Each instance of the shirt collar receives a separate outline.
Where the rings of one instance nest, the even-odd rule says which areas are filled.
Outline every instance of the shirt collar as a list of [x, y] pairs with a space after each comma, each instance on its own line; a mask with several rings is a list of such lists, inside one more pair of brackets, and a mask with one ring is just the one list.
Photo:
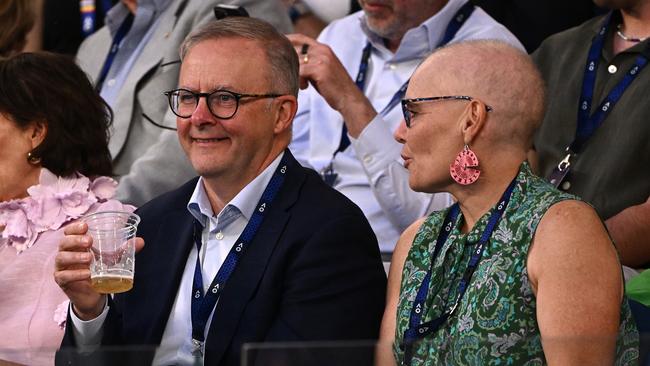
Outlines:
[[[247, 221], [250, 219], [263, 193], [270, 181], [281, 160], [285, 153], [281, 152], [266, 169], [248, 184], [219, 212], [217, 216], [224, 214], [236, 208]], [[195, 218], [205, 227], [208, 219], [215, 216], [205, 191], [202, 177], [200, 177], [192, 195], [187, 205], [187, 208], [191, 215]]]
[[[395, 55], [396, 60], [402, 59], [403, 60], [424, 57], [433, 51], [444, 36], [447, 27], [450, 22], [456, 13], [468, 0], [449, 0], [446, 5], [435, 14], [416, 27], [409, 29], [404, 36]], [[362, 10], [359, 14], [360, 26], [371, 44], [377, 49], [387, 51], [382, 38], [371, 31], [368, 27], [364, 13]]]

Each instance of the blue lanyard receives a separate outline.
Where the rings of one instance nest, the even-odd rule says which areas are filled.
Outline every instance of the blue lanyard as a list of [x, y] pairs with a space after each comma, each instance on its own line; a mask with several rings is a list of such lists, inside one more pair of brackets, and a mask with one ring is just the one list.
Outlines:
[[117, 31], [114, 37], [108, 54], [106, 58], [96, 84], [96, 90], [100, 92], [104, 81], [108, 74], [115, 57], [120, 48], [120, 44], [130, 29], [133, 23], [134, 17], [133, 13], [129, 13], [120, 26]]
[[[442, 39], [435, 48], [442, 47], [449, 43], [455, 36], [458, 31], [476, 8], [469, 0], [456, 13], [447, 26], [445, 33]], [[358, 88], [363, 92], [365, 88], [366, 79], [372, 47], [369, 41], [363, 50], [359, 68], [355, 83]], [[379, 114], [384, 115], [395, 107], [403, 97], [408, 86], [409, 80], [407, 80], [393, 96], [389, 102], [382, 110]], [[344, 122], [342, 129], [341, 140], [338, 148], [334, 154], [345, 150], [350, 145], [350, 141], [347, 135], [347, 128]]]
[[607, 32], [611, 24], [612, 11], [605, 17], [598, 34], [594, 37], [589, 51], [584, 73], [581, 94], [578, 109], [576, 133], [573, 141], [566, 149], [567, 154], [554, 170], [549, 177], [550, 182], [556, 186], [560, 185], [568, 173], [571, 164], [570, 159], [581, 152], [583, 146], [608, 116], [625, 91], [646, 65], [648, 60], [643, 53], [638, 56], [634, 64], [627, 72], [624, 77], [606, 96], [592, 115], [590, 115], [598, 67]]
[[[92, 34], [96, 29], [96, 0], [79, 0], [82, 25], [82, 29], [83, 39]], [[109, 11], [113, 5], [111, 0], [103, 0], [101, 3], [102, 10], [105, 15]]]
[[429, 286], [435, 261], [451, 232], [460, 212], [459, 203], [455, 204], [449, 209], [437, 238], [435, 248], [431, 258], [431, 264], [418, 290], [411, 312], [409, 320], [409, 326], [404, 333], [404, 342], [401, 346], [404, 350], [404, 365], [410, 365], [411, 361], [414, 342], [427, 336], [437, 331], [455, 311], [465, 293], [472, 276], [477, 267], [483, 252], [491, 237], [507, 206], [517, 181], [516, 176], [509, 185], [501, 197], [494, 213], [490, 216], [489, 220], [471, 257], [466, 270], [460, 282], [454, 304], [450, 309], [437, 318], [425, 323], [421, 322], [424, 306], [429, 290]]
[[[435, 48], [443, 47], [453, 39], [458, 31], [476, 8], [469, 0], [456, 13], [447, 26], [445, 33], [442, 39]], [[337, 180], [338, 174], [334, 172], [333, 165], [334, 159], [338, 153], [344, 151], [350, 144], [347, 127], [344, 120], [340, 137], [339, 147], [333, 153], [329, 164], [320, 171], [321, 178], [330, 186], [334, 186]], [[363, 49], [358, 73], [355, 82], [356, 86], [364, 93], [367, 74], [372, 47], [369, 41]], [[385, 115], [397, 105], [404, 96], [410, 79], [403, 84], [393, 96], [389, 102], [382, 110], [379, 114]]]
[[[288, 167], [288, 155], [286, 152], [264, 191], [248, 223], [228, 254], [205, 294], [203, 294], [203, 281], [199, 256], [197, 257], [193, 281], [191, 304], [193, 354], [198, 357], [202, 357], [203, 351], [205, 329], [208, 319], [220, 296], [229, 278], [237, 266], [245, 250], [253, 239], [263, 221], [264, 216], [283, 184]], [[197, 252], [200, 252], [202, 241], [201, 237], [202, 226], [196, 219], [194, 223], [193, 238], [197, 247]]]

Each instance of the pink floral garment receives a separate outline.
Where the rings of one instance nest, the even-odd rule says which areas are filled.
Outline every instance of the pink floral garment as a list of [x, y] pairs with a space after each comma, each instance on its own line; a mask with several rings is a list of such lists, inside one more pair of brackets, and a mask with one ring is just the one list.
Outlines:
[[117, 183], [109, 177], [98, 177], [92, 181], [81, 174], [66, 178], [58, 177], [43, 167], [41, 171], [39, 184], [28, 188], [29, 197], [0, 203], [0, 228], [4, 226], [0, 236], [0, 359], [32, 365], [53, 365], [54, 352], [62, 339], [68, 304], [67, 298], [53, 280], [54, 260], [59, 242], [63, 235], [63, 227], [86, 214], [99, 211], [116, 210], [134, 211], [134, 207], [113, 200]]

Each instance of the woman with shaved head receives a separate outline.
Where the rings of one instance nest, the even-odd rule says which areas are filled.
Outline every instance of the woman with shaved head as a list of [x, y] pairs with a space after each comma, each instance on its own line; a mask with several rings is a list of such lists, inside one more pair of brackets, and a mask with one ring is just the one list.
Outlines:
[[451, 45], [432, 54], [414, 73], [402, 104], [405, 120], [394, 135], [404, 145], [402, 155], [412, 189], [425, 192], [449, 192], [458, 200], [453, 206], [417, 221], [401, 235], [394, 254], [389, 281], [387, 308], [382, 326], [382, 339], [393, 343], [392, 351], [382, 354], [384, 360], [396, 360], [399, 365], [444, 365], [530, 364], [589, 365], [636, 364], [638, 357], [638, 335], [623, 294], [623, 280], [616, 250], [594, 209], [576, 197], [560, 192], [532, 173], [526, 159], [534, 131], [542, 119], [544, 87], [539, 74], [527, 55], [505, 44], [494, 41], [476, 41]]

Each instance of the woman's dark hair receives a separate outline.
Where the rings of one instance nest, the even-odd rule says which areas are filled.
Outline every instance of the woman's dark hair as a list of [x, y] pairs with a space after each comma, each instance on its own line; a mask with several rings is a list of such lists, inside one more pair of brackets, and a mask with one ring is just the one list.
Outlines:
[[82, 70], [67, 56], [43, 52], [37, 53], [22, 53], [6, 59], [0, 59], [0, 112], [15, 123], [21, 128], [27, 128], [31, 123], [40, 122], [47, 125], [47, 131], [44, 141], [30, 153], [41, 160], [42, 166], [59, 176], [69, 176], [76, 172], [92, 177], [101, 175], [112, 176], [112, 161], [108, 147], [109, 127], [112, 121], [112, 111], [95, 90]]

